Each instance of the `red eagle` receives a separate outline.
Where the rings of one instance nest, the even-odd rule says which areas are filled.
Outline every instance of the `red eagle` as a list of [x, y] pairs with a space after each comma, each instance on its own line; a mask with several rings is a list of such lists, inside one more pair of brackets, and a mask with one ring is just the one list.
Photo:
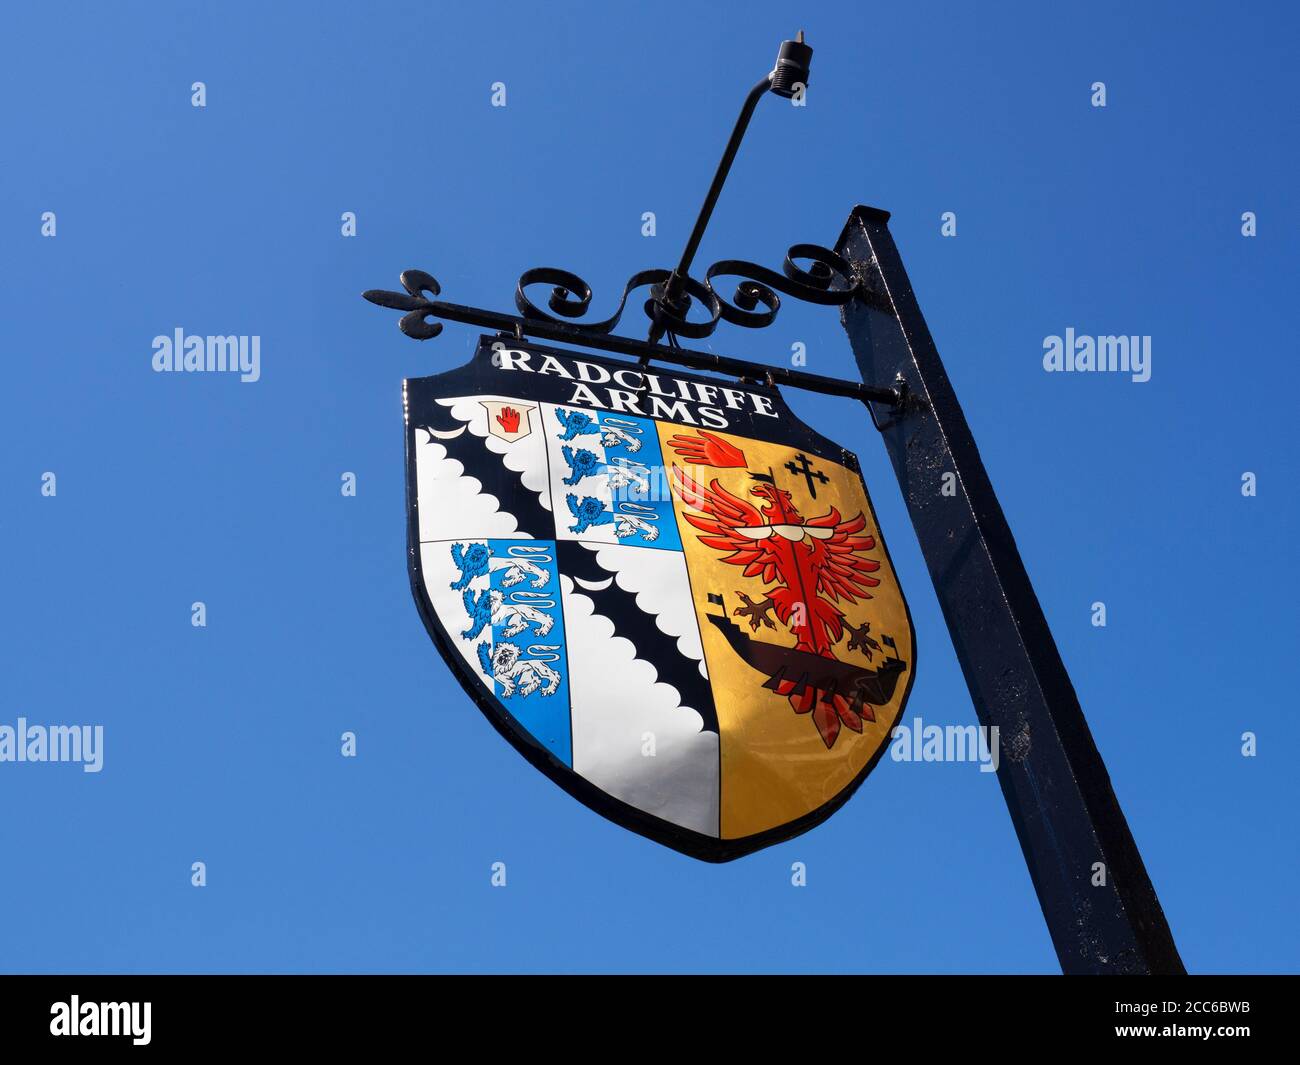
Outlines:
[[[759, 480], [748, 493], [761, 502], [757, 506], [731, 493], [715, 478], [704, 488], [679, 466], [672, 467], [674, 485], [683, 502], [703, 513], [682, 512], [686, 520], [703, 534], [697, 538], [705, 545], [727, 553], [721, 561], [741, 567], [744, 576], [769, 584], [765, 601], [756, 603], [743, 596], [747, 605], [733, 612], [748, 617], [751, 629], [773, 626], [767, 612], [771, 610], [796, 638], [795, 650], [836, 658], [832, 648], [844, 636], [844, 614], [836, 604], [871, 597], [869, 589], [881, 583], [871, 575], [881, 564], [863, 555], [876, 547], [874, 536], [862, 533], [867, 521], [862, 513], [845, 521], [835, 507], [817, 517], [805, 519], [794, 505], [791, 494], [767, 479]], [[843, 726], [860, 733], [863, 718], [850, 707], [849, 700], [836, 693], [827, 701], [820, 690], [808, 685], [797, 695], [790, 695], [796, 683], [784, 679], [776, 691], [788, 696], [795, 713], [810, 713], [828, 749]], [[733, 466], [744, 464], [737, 451], [738, 461], [706, 463]], [[676, 446], [678, 453], [695, 459], [684, 448]]]

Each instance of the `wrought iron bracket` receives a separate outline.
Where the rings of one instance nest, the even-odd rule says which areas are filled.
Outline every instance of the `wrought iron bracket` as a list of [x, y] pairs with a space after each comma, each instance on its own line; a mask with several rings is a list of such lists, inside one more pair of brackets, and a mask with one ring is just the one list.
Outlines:
[[[435, 277], [421, 270], [407, 270], [400, 275], [404, 292], [371, 289], [362, 295], [373, 304], [405, 312], [398, 325], [405, 335], [424, 341], [440, 334], [442, 318], [485, 327], [520, 340], [525, 334], [549, 340], [577, 344], [637, 357], [642, 367], [655, 360], [828, 394], [896, 408], [906, 399], [903, 387], [881, 387], [845, 381], [682, 348], [677, 338], [701, 339], [711, 336], [721, 320], [750, 329], [772, 325], [780, 308], [780, 293], [811, 303], [846, 308], [854, 301], [878, 307], [882, 298], [869, 277], [832, 250], [815, 244], [796, 244], [788, 250], [780, 273], [755, 263], [734, 259], [719, 260], [707, 269], [702, 280], [690, 276], [691, 265], [758, 101], [768, 92], [790, 99], [807, 85], [812, 54], [801, 30], [795, 39], [782, 42], [774, 68], [749, 90], [677, 268], [642, 270], [628, 279], [614, 312], [604, 320], [577, 322], [591, 310], [592, 288], [577, 274], [551, 266], [526, 270], [516, 285], [515, 304], [522, 318], [437, 300], [442, 291]], [[649, 290], [642, 307], [651, 324], [646, 342], [613, 334], [634, 292], [642, 287]], [[713, 282], [720, 277], [741, 277], [730, 302], [720, 296]], [[529, 289], [536, 285], [551, 285], [545, 311], [529, 296]], [[697, 304], [708, 316], [691, 318]], [[666, 334], [668, 346], [658, 346]]]
[[[369, 290], [362, 294], [370, 303], [404, 312], [398, 324], [403, 334], [422, 341], [438, 336], [444, 327], [439, 319], [478, 326], [520, 339], [525, 336], [584, 346], [635, 357], [645, 364], [653, 360], [878, 404], [893, 408], [904, 402], [903, 388], [867, 385], [680, 347], [676, 337], [708, 338], [722, 320], [751, 329], [771, 325], [781, 307], [778, 291], [805, 301], [828, 306], [847, 306], [856, 296], [871, 303], [873, 295], [863, 287], [853, 269], [837, 253], [813, 244], [799, 244], [788, 249], [783, 274], [743, 260], [722, 260], [710, 266], [703, 281], [685, 278], [686, 306], [667, 310], [660, 297], [672, 273], [661, 268], [642, 271], [629, 278], [614, 314], [596, 322], [573, 322], [590, 310], [592, 288], [577, 274], [546, 266], [525, 271], [516, 285], [515, 301], [520, 317], [439, 300], [442, 288], [433, 276], [422, 270], [405, 270], [400, 277], [404, 291]], [[648, 286], [652, 289], [644, 310], [650, 320], [666, 322], [671, 343], [667, 346], [613, 334], [634, 290]], [[741, 276], [732, 304], [721, 298], [713, 287], [714, 278]], [[552, 285], [544, 311], [527, 294], [534, 285]], [[692, 303], [698, 303], [708, 311], [708, 321], [689, 320]], [[809, 260], [808, 268], [798, 265], [798, 260]]]

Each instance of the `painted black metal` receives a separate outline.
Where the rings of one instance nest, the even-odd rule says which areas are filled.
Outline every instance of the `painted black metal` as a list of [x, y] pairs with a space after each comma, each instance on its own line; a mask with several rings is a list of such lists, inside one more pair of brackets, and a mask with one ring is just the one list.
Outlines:
[[[637, 357], [645, 363], [652, 360], [720, 373], [750, 381], [759, 381], [893, 406], [904, 400], [900, 388], [867, 385], [674, 346], [670, 347], [612, 334], [633, 288], [667, 281], [668, 270], [642, 271], [629, 280], [614, 316], [596, 323], [577, 323], [562, 320], [581, 316], [590, 307], [591, 289], [581, 278], [564, 270], [543, 267], [524, 272], [517, 287], [516, 300], [523, 317], [434, 300], [442, 292], [437, 280], [422, 270], [406, 270], [400, 276], [405, 292], [369, 290], [362, 294], [370, 303], [405, 312], [398, 324], [403, 334], [422, 341], [440, 335], [443, 325], [428, 318], [452, 320], [519, 337], [530, 336]], [[802, 243], [789, 249], [784, 265], [784, 276], [761, 266], [739, 260], [723, 260], [711, 266], [703, 283], [688, 278], [689, 289], [713, 315], [707, 323], [688, 323], [673, 332], [698, 337], [710, 335], [720, 319], [755, 329], [772, 323], [780, 304], [775, 288], [806, 301], [832, 306], [848, 304], [859, 288], [849, 265], [833, 251]], [[736, 307], [724, 302], [710, 286], [716, 276], [747, 276], [737, 290]], [[548, 305], [559, 317], [545, 313], [528, 298], [525, 290], [534, 283], [554, 285]], [[807, 270], [795, 264], [798, 259], [809, 259], [813, 265]], [[761, 312], [752, 310], [761, 302], [767, 310]]]
[[[823, 822], [848, 801], [879, 762], [890, 745], [885, 742], [851, 782], [821, 806], [797, 820], [739, 839], [715, 838], [666, 822], [614, 797], [578, 775], [537, 741], [498, 698], [481, 684], [439, 620], [427, 593], [422, 568], [415, 450], [422, 444], [421, 427], [436, 422], [436, 399], [464, 395], [509, 393], [515, 386], [503, 387], [490, 355], [495, 338], [483, 336], [474, 360], [448, 372], [404, 381], [408, 575], [416, 607], [433, 642], [459, 682], [494, 728], [530, 763], [578, 801], [621, 826], [692, 857], [712, 863], [727, 862], [799, 835]], [[742, 435], [783, 442], [792, 448], [833, 459], [862, 476], [856, 456], [800, 421], [775, 387], [752, 384], [747, 389], [767, 396], [778, 414], [779, 437], [745, 413], [745, 421], [728, 429]], [[565, 402], [558, 378], [530, 374], [525, 387], [529, 401]], [[890, 730], [904, 711], [914, 678], [917, 658], [915, 628], [905, 597], [903, 603], [912, 640], [913, 659], [904, 675], [904, 692]], [[610, 369], [636, 369], [628, 364], [529, 343], [527, 350], [599, 363]], [[891, 572], [897, 573], [882, 529], [875, 532]], [[715, 383], [705, 378], [677, 373], [678, 379]], [[874, 514], [869, 489], [863, 480], [863, 489]]]
[[[901, 487], [981, 724], [999, 728], [1001, 752], [998, 776], [1061, 966], [1066, 973], [1184, 973], [1175, 943], [963, 413], [916, 300], [883, 211], [859, 206], [852, 212], [835, 248], [851, 265], [869, 299], [857, 299], [843, 308], [842, 319], [864, 379], [879, 380], [899, 376], [908, 386], [908, 402], [877, 421]], [[941, 494], [945, 473], [955, 474], [955, 496]], [[1094, 886], [1098, 862], [1105, 868], [1105, 886]]]
[[649, 343], [657, 343], [668, 329], [670, 316], [684, 321], [689, 308], [690, 299], [683, 300], [691, 266], [731, 166], [758, 102], [771, 88], [773, 74], [768, 74], [753, 86], [747, 95], [712, 181], [679, 263], [654, 301], [651, 328], [647, 339]]
[[696, 253], [758, 102], [769, 91], [789, 100], [799, 88], [806, 88], [813, 51], [804, 41], [804, 33], [800, 30], [795, 41], [783, 41], [773, 70], [754, 85], [747, 95], [725, 148], [678, 265], [661, 288], [656, 291], [647, 311], [653, 319], [647, 342], [655, 345], [666, 332], [681, 333], [672, 327], [674, 322], [684, 322], [690, 307], [690, 270]]

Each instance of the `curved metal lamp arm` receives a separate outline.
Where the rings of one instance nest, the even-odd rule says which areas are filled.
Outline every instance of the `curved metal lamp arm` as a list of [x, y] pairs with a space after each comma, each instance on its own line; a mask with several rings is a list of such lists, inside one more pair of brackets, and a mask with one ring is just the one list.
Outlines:
[[738, 150], [759, 100], [768, 92], [773, 75], [769, 73], [751, 89], [746, 98], [717, 168], [711, 184], [679, 263], [673, 274], [674, 280], [688, 276], [695, 255]]
[[[684, 318], [689, 308], [690, 297], [685, 293], [691, 265], [740, 145], [759, 101], [769, 91], [790, 99], [799, 86], [806, 87], [812, 50], [803, 40], [803, 31], [799, 31], [796, 40], [782, 42], [774, 69], [753, 86], [747, 95], [679, 263], [655, 297], [656, 304], [664, 304], [679, 318]], [[653, 344], [659, 341], [668, 328], [657, 315], [648, 334], [648, 341]]]

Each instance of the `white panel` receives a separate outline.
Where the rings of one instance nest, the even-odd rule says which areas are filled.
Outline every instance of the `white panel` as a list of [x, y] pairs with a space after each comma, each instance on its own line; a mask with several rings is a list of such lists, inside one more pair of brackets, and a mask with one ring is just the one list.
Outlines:
[[[594, 599], [578, 590], [569, 577], [561, 576], [566, 630], [569, 648], [574, 770], [608, 793], [640, 809], [675, 824], [715, 837], [719, 834], [719, 754], [717, 733], [702, 731], [702, 718], [695, 710], [683, 707], [676, 687], [658, 681], [655, 666], [636, 656], [636, 648], [629, 640], [615, 635], [614, 622], [594, 612]], [[678, 559], [684, 584], [684, 562], [674, 553], [624, 548], [618, 550]], [[655, 755], [647, 756], [644, 752], [647, 732], [654, 735]], [[681, 592], [689, 603], [688, 585]]]
[[[532, 538], [526, 533], [518, 531], [518, 520], [496, 496], [485, 490], [483, 482], [468, 472], [460, 461], [449, 457], [448, 449], [436, 439], [431, 441], [425, 429], [417, 429], [415, 435], [419, 538], [424, 541], [473, 537]], [[511, 444], [488, 433], [488, 410], [481, 400], [495, 396], [440, 401], [462, 425], [461, 433], [469, 435], [481, 450], [478, 462], [502, 462], [506, 469], [521, 474], [524, 486], [538, 493], [543, 508], [550, 509], [547, 481], [547, 457], [540, 427], [541, 410], [528, 403], [534, 430]]]
[[638, 607], [644, 612], [653, 616], [660, 630], [675, 638], [681, 654], [698, 661], [701, 675], [708, 677], [695, 607], [691, 593], [684, 555], [680, 552], [643, 550], [619, 545], [608, 547], [583, 544], [587, 549], [595, 552], [598, 564], [606, 571], [614, 574], [619, 587], [635, 595]]

